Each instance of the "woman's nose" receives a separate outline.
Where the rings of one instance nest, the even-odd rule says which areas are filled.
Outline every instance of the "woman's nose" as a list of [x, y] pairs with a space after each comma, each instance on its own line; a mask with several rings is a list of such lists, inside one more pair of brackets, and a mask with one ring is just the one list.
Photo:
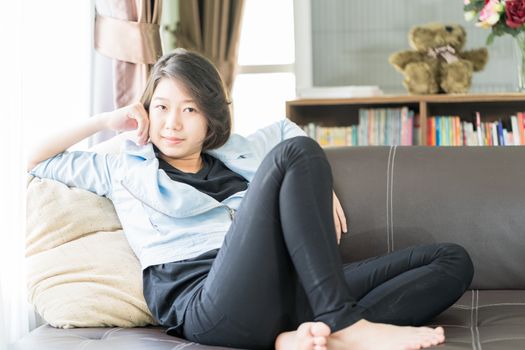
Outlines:
[[179, 130], [182, 126], [181, 116], [180, 113], [173, 113], [168, 116], [167, 117], [165, 123], [165, 127], [169, 129], [174, 129]]

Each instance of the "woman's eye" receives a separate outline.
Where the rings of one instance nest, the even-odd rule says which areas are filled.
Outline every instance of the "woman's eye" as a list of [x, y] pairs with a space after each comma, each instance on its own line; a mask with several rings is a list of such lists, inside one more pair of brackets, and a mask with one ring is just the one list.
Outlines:
[[194, 108], [190, 107], [186, 107], [184, 110], [184, 111], [188, 111], [188, 112], [192, 113], [196, 111]]
[[161, 110], [165, 110], [166, 108], [166, 106], [162, 105], [156, 105], [155, 108]]

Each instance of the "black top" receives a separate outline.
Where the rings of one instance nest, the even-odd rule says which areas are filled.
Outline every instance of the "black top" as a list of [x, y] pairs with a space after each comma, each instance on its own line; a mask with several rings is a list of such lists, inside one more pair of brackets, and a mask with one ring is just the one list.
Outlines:
[[[161, 325], [168, 327], [167, 334], [182, 337], [182, 326], [185, 312], [190, 302], [199, 292], [202, 287], [214, 261], [220, 249], [213, 249], [194, 258], [146, 267], [143, 272], [143, 293], [149, 309], [154, 317]], [[172, 166], [157, 155], [159, 162], [159, 169], [163, 169], [172, 180], [185, 183], [192, 186], [198, 190], [209, 195], [220, 202], [236, 192], [248, 189], [247, 180], [224, 165], [224, 163], [208, 154], [202, 153], [203, 168], [196, 173], [186, 173]]]
[[203, 168], [196, 173], [186, 173], [174, 167], [164, 160], [159, 157], [159, 168], [165, 171], [172, 180], [185, 183], [210, 196], [220, 202], [237, 192], [242, 191], [247, 189], [247, 180], [238, 174], [226, 167], [223, 162], [206, 153], [202, 153]]
[[220, 249], [213, 249], [196, 257], [180, 261], [150, 266], [143, 270], [143, 295], [150, 311], [159, 324], [167, 328], [166, 333], [173, 336], [183, 337], [182, 327], [185, 313], [190, 303], [197, 295], [202, 288], [213, 263]]

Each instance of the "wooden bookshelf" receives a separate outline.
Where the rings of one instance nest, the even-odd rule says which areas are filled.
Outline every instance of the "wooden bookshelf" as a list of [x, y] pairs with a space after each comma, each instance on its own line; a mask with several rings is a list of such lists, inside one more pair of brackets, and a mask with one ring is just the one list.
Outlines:
[[406, 106], [420, 116], [421, 143], [426, 145], [426, 129], [428, 117], [438, 115], [453, 115], [458, 116], [463, 120], [471, 120], [475, 112], [480, 112], [483, 121], [495, 121], [501, 119], [505, 120], [519, 111], [525, 111], [525, 93], [498, 93], [496, 94], [413, 95], [387, 96], [361, 98], [333, 99], [299, 99], [286, 101], [286, 115], [289, 119], [302, 126], [311, 122], [324, 126], [344, 126], [357, 125], [359, 121], [358, 110], [364, 108], [392, 108]]

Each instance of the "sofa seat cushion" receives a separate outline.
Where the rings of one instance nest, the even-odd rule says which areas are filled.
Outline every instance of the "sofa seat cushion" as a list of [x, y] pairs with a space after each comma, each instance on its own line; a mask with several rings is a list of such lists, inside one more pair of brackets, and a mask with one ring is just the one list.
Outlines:
[[[455, 304], [431, 322], [430, 326], [442, 325], [446, 329], [447, 343], [435, 349], [446, 350], [508, 350], [525, 349], [525, 290], [514, 290], [484, 291], [472, 290], [466, 292]], [[190, 350], [217, 349], [221, 348], [205, 346], [189, 342], [185, 340], [166, 335], [162, 328], [156, 327], [131, 328], [95, 328], [57, 329], [43, 325], [18, 342], [12, 350], [25, 350], [36, 349], [43, 350], [82, 349], [86, 350], [123, 349], [183, 349]]]
[[48, 325], [44, 325], [36, 329], [13, 345], [9, 350], [74, 350], [78, 349], [87, 350], [115, 350], [119, 349], [138, 350], [170, 350], [174, 349], [197, 350], [218, 350], [226, 348], [206, 346], [194, 343], [178, 338], [167, 335], [163, 328], [154, 326], [131, 328], [122, 328], [118, 327], [108, 328], [80, 328], [66, 329], [54, 328]]
[[525, 290], [469, 290], [451, 307], [432, 321], [431, 326], [442, 325], [445, 329], [447, 340], [446, 346], [439, 349], [459, 349], [490, 350], [525, 349]]

